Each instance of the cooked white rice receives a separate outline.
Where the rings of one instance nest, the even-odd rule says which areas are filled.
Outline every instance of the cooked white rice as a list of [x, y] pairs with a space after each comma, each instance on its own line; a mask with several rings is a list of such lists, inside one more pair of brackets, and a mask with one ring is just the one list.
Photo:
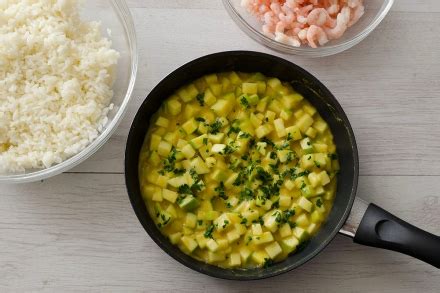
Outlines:
[[101, 36], [99, 22], [84, 22], [79, 19], [78, 0], [0, 0], [0, 173], [22, 172], [27, 169], [46, 168], [61, 162], [78, 153], [96, 139], [107, 120], [107, 114], [111, 108], [113, 72], [120, 54], [111, 48], [111, 41]]

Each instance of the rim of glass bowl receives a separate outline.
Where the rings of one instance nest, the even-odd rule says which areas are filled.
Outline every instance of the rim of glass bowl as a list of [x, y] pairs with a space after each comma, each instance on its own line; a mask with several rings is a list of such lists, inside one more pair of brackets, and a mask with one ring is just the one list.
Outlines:
[[124, 0], [112, 0], [110, 1], [122, 24], [127, 35], [128, 44], [130, 49], [131, 73], [130, 79], [126, 94], [115, 116], [95, 140], [83, 150], [74, 156], [66, 160], [61, 163], [48, 168], [28, 173], [24, 173], [0, 175], [0, 183], [23, 183], [39, 181], [57, 175], [70, 169], [85, 161], [87, 159], [103, 146], [115, 131], [123, 118], [127, 109], [127, 106], [131, 98], [137, 74], [138, 64], [138, 58], [137, 39], [133, 19], [127, 4]]
[[295, 55], [300, 55], [308, 57], [323, 57], [336, 54], [346, 50], [357, 44], [369, 35], [382, 21], [388, 13], [394, 3], [394, 0], [385, 0], [380, 9], [380, 11], [373, 20], [367, 27], [352, 38], [342, 43], [315, 48], [305, 47], [294, 47], [274, 40], [264, 35], [264, 34], [257, 30], [244, 19], [231, 2], [231, 0], [223, 0], [223, 4], [231, 17], [238, 26], [249, 36], [253, 39], [272, 49], [276, 50], [280, 52]]

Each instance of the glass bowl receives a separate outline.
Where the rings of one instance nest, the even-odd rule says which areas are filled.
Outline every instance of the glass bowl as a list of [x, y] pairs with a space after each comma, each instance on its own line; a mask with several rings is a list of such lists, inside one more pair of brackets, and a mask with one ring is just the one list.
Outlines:
[[114, 108], [108, 113], [108, 121], [98, 137], [82, 151], [74, 156], [58, 164], [45, 169], [36, 169], [28, 170], [24, 173], [4, 174], [0, 174], [0, 183], [22, 183], [43, 180], [66, 171], [81, 163], [88, 158], [104, 145], [114, 132], [121, 121], [126, 111], [127, 106], [130, 100], [136, 78], [138, 63], [137, 43], [134, 25], [127, 3], [123, 0], [96, 0], [92, 1], [80, 1], [80, 14], [82, 19], [86, 21], [101, 21], [101, 34], [112, 40], [112, 48], [116, 49], [120, 54], [116, 70], [116, 75], [115, 82], [113, 86], [114, 95], [112, 101]]
[[295, 47], [276, 41], [268, 37], [261, 32], [262, 24], [241, 5], [241, 0], [223, 0], [224, 5], [229, 14], [239, 27], [249, 36], [260, 43], [279, 52], [310, 57], [323, 57], [339, 53], [348, 49], [357, 44], [369, 35], [380, 23], [388, 13], [395, 0], [364, 0], [365, 13], [356, 24], [349, 28], [340, 39], [330, 41], [326, 45], [316, 48], [312, 48], [307, 46]]

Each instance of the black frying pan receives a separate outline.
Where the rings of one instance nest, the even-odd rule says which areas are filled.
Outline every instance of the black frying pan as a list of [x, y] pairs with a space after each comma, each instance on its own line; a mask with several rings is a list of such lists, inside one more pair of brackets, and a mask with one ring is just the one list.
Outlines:
[[[315, 256], [328, 245], [338, 232], [354, 238], [357, 243], [398, 251], [420, 259], [440, 268], [440, 237], [425, 232], [405, 222], [373, 204], [368, 204], [359, 199], [355, 200], [358, 181], [359, 168], [358, 153], [354, 134], [346, 115], [336, 99], [322, 83], [302, 68], [283, 59], [262, 53], [243, 51], [232, 51], [205, 56], [188, 63], [171, 73], [155, 87], [142, 104], [131, 126], [126, 148], [125, 171], [127, 190], [134, 210], [139, 220], [152, 239], [166, 252], [182, 264], [199, 272], [219, 278], [244, 280], [259, 279], [274, 276], [291, 270], [303, 264]], [[290, 256], [285, 260], [267, 268], [249, 269], [224, 269], [198, 261], [185, 254], [167, 240], [156, 227], [148, 213], [140, 191], [138, 173], [138, 159], [151, 117], [159, 108], [164, 99], [171, 95], [178, 88], [206, 74], [232, 70], [246, 72], [261, 72], [267, 76], [276, 77], [290, 84], [317, 108], [320, 114], [328, 123], [333, 133], [341, 168], [338, 178], [338, 187], [334, 205], [326, 222], [304, 249]]]

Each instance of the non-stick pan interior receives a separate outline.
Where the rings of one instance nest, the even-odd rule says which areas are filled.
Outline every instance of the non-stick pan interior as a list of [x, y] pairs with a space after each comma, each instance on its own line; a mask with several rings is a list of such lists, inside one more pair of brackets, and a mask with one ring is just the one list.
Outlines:
[[[309, 260], [322, 250], [335, 236], [347, 218], [353, 202], [357, 186], [358, 168], [358, 158], [355, 140], [349, 121], [339, 104], [326, 87], [310, 74], [301, 68], [283, 59], [262, 53], [242, 51], [233, 51], [214, 54], [199, 58], [181, 67], [169, 75], [157, 85], [142, 104], [133, 122], [127, 142], [125, 165], [127, 190], [132, 204], [138, 218], [152, 239], [171, 256], [183, 264], [197, 271], [219, 278], [247, 280], [264, 278], [276, 275], [295, 268]], [[338, 189], [333, 208], [326, 222], [316, 236], [300, 251], [290, 256], [285, 260], [266, 268], [242, 270], [223, 269], [197, 261], [183, 253], [166, 239], [155, 226], [153, 221], [149, 216], [140, 192], [138, 173], [138, 159], [142, 144], [149, 125], [150, 118], [158, 109], [163, 101], [179, 87], [196, 79], [206, 74], [233, 70], [245, 72], [260, 72], [270, 77], [277, 77], [283, 81], [288, 82], [317, 108], [320, 114], [328, 123], [333, 133], [341, 166], [341, 170], [338, 176]]]

